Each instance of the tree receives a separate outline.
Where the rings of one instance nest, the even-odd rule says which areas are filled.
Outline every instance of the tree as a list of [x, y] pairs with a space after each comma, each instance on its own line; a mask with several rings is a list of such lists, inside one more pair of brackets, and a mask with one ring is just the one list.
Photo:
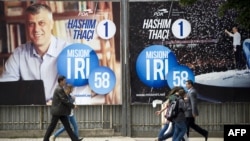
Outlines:
[[[250, 7], [249, 9], [250, 4], [250, 0], [225, 0], [225, 2], [219, 7], [219, 11], [218, 15], [220, 16], [224, 16], [225, 13], [230, 10], [235, 10], [239, 16], [235, 17], [236, 22], [244, 28], [250, 30]], [[193, 4], [199, 0], [180, 0], [180, 4], [184, 6], [192, 5]]]

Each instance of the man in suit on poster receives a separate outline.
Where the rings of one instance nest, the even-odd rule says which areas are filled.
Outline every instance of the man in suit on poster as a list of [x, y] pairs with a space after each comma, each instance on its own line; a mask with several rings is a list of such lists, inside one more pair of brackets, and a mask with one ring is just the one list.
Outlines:
[[186, 83], [186, 88], [188, 89], [187, 96], [185, 99], [186, 106], [187, 108], [185, 112], [186, 121], [187, 127], [187, 135], [189, 138], [189, 129], [190, 127], [199, 133], [203, 136], [205, 137], [205, 141], [207, 141], [208, 135], [208, 131], [204, 129], [203, 129], [195, 123], [195, 117], [199, 115], [197, 104], [198, 100], [197, 98], [198, 94], [196, 90], [193, 86], [193, 81], [191, 80], [187, 80]]

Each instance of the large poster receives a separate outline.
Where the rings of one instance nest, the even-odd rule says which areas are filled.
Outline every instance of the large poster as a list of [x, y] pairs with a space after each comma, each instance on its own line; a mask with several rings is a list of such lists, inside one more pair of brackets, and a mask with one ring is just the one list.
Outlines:
[[[31, 1], [0, 1], [1, 29], [0, 38], [1, 66], [0, 88], [9, 90], [0, 93], [7, 96], [5, 98], [11, 101], [4, 104], [19, 105], [40, 104], [44, 102], [34, 103], [34, 99], [37, 99], [35, 94], [44, 95], [45, 104], [50, 105], [54, 90], [58, 84], [57, 79], [60, 74], [66, 77], [67, 83], [71, 84], [74, 88], [72, 94], [75, 98], [76, 104], [80, 105], [121, 104], [121, 84], [120, 43], [120, 2], [115, 2], [103, 1], [99, 2], [95, 1], [50, 1], [42, 0], [36, 2], [47, 5], [50, 8], [52, 15], [43, 12], [46, 7], [41, 6], [34, 7], [29, 9], [32, 14], [26, 15], [25, 9], [35, 3]], [[26, 97], [27, 93], [33, 93], [30, 98], [23, 103], [21, 96], [16, 97], [15, 95], [22, 95]], [[35, 85], [43, 85], [44, 90], [37, 89], [36, 93], [31, 87]], [[17, 85], [12, 83], [18, 83], [19, 87], [22, 82], [22, 87], [11, 88], [10, 85]], [[42, 45], [49, 47], [42, 51]], [[37, 82], [38, 79], [42, 82]], [[9, 91], [10, 88], [14, 91]], [[15, 98], [15, 102], [10, 102], [14, 100]], [[46, 38], [48, 34], [49, 38]]]
[[[218, 7], [225, 1], [221, 0], [215, 0], [213, 1], [197, 1], [193, 6], [181, 6], [178, 1], [154, 2], [129, 2], [130, 11], [129, 38], [129, 44], [131, 67], [131, 97], [132, 103], [150, 103], [155, 100], [165, 100], [169, 90], [175, 86], [181, 86], [185, 87], [185, 81], [189, 79], [193, 80], [199, 93], [199, 99], [212, 102], [245, 101], [250, 101], [250, 94], [249, 96], [250, 84], [249, 59], [249, 29], [248, 31], [235, 22], [236, 12], [232, 10], [227, 13], [222, 17], [218, 17]], [[233, 45], [233, 38], [226, 33], [226, 30], [232, 32], [233, 27], [237, 28], [241, 36], [242, 54], [240, 67], [236, 63]]]

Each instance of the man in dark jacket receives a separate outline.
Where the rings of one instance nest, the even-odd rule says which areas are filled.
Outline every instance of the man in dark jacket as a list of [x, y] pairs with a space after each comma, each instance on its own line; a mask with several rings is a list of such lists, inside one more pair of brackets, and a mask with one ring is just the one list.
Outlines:
[[193, 81], [191, 80], [187, 80], [186, 83], [186, 87], [188, 90], [187, 96], [185, 100], [186, 101], [186, 105], [187, 109], [185, 112], [186, 121], [187, 127], [187, 135], [189, 138], [189, 129], [190, 127], [199, 133], [203, 136], [205, 137], [205, 141], [207, 141], [208, 135], [208, 131], [202, 128], [195, 123], [195, 117], [199, 116], [197, 104], [198, 100], [197, 101], [198, 94], [196, 90], [193, 86]]
[[59, 76], [58, 81], [59, 85], [56, 88], [53, 95], [51, 111], [52, 117], [50, 125], [49, 125], [44, 137], [44, 141], [49, 141], [49, 138], [54, 130], [59, 120], [60, 119], [72, 141], [80, 141], [83, 139], [78, 139], [78, 138], [73, 132], [71, 128], [67, 117], [70, 113], [71, 112], [71, 108], [76, 108], [77, 106], [73, 104], [69, 101], [68, 97], [65, 92], [63, 88], [66, 84], [66, 78], [63, 76]]

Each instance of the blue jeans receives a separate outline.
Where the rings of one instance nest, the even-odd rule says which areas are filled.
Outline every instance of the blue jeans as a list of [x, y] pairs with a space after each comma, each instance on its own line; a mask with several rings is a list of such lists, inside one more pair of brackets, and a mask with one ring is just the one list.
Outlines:
[[[75, 135], [79, 138], [79, 133], [77, 123], [74, 115], [72, 116], [68, 116], [69, 121], [73, 127]], [[58, 137], [61, 133], [65, 131], [65, 129], [63, 125], [61, 128], [57, 130], [54, 134], [55, 137]]]
[[162, 136], [158, 136], [158, 140], [161, 141], [163, 141], [173, 136], [175, 128], [175, 124], [176, 123], [172, 122], [172, 127], [171, 131], [170, 131], [165, 134], [164, 134], [166, 130], [167, 132], [167, 130], [169, 126], [169, 124], [166, 125], [168, 125], [164, 132], [162, 130], [164, 129], [164, 127], [161, 131], [163, 132], [161, 135]]
[[173, 141], [181, 141], [187, 130], [187, 127], [185, 121], [180, 121], [182, 122], [175, 122], [174, 128]]
[[169, 123], [166, 123], [162, 129], [161, 129], [159, 133], [158, 138], [161, 138], [167, 130], [169, 126]]

